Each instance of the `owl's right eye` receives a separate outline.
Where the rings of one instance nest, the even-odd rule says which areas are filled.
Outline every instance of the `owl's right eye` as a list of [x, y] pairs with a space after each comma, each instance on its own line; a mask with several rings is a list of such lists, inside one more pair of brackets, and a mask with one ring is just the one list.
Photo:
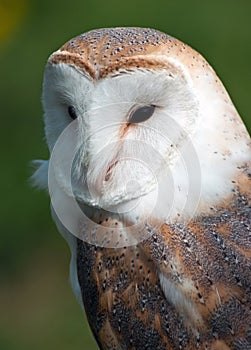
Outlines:
[[72, 120], [73, 118], [73, 120], [77, 119], [77, 116], [75, 108], [73, 106], [69, 106], [68, 109], [68, 113]]

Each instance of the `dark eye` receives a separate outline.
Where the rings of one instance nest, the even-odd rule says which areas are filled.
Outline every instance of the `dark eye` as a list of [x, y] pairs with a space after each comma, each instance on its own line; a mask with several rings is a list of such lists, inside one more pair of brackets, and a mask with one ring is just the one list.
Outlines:
[[74, 107], [73, 106], [69, 106], [68, 109], [69, 116], [74, 120], [77, 118], [77, 115]]
[[150, 118], [153, 114], [155, 109], [155, 106], [154, 105], [150, 105], [148, 106], [144, 106], [137, 109], [132, 113], [129, 119], [129, 123], [138, 123], [143, 122]]

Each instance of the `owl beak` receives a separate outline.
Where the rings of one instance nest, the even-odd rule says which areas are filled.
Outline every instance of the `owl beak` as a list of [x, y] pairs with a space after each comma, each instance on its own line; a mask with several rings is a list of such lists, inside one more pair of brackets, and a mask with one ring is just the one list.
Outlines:
[[118, 163], [118, 160], [111, 162], [108, 167], [106, 172], [104, 180], [106, 181], [106, 182], [110, 180], [112, 173], [114, 169]]

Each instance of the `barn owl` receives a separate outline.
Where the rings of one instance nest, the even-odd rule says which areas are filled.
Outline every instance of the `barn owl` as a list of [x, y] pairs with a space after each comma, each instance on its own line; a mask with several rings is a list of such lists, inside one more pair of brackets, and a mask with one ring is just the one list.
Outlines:
[[70, 272], [72, 287], [87, 316], [99, 349], [157, 349], [162, 350], [191, 349], [236, 350], [251, 349], [251, 173], [250, 166], [251, 156], [250, 137], [222, 83], [205, 59], [190, 47], [176, 39], [157, 30], [140, 28], [109, 28], [89, 31], [70, 40], [50, 56], [45, 71], [43, 89], [43, 102], [46, 138], [50, 153], [50, 161], [37, 161], [37, 169], [33, 177], [34, 183], [49, 190], [53, 217], [59, 230], [68, 242], [72, 253]]

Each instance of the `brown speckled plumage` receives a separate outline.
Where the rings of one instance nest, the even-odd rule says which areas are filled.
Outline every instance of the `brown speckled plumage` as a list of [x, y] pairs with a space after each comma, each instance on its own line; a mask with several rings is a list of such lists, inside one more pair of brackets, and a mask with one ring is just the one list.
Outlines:
[[[228, 203], [211, 209], [211, 215], [201, 216], [193, 220], [187, 225], [178, 224], [174, 225], [163, 224], [160, 230], [154, 231], [151, 238], [136, 246], [118, 249], [111, 249], [96, 247], [78, 240], [78, 275], [85, 307], [92, 330], [101, 349], [178, 349], [213, 349], [222, 350], [227, 349], [242, 350], [251, 348], [251, 199], [250, 191], [251, 187], [250, 175], [246, 174], [241, 176], [242, 193], [237, 181], [235, 192]], [[193, 320], [192, 315], [171, 305], [165, 297], [158, 276], [161, 270], [185, 296], [189, 298], [200, 316], [200, 322]], [[183, 288], [183, 282], [189, 280], [194, 289], [188, 293]], [[245, 191], [243, 187], [243, 176], [245, 179]]]
[[[166, 67], [164, 63], [156, 58], [156, 55], [169, 55], [175, 57], [182, 57], [189, 61], [190, 67], [201, 65], [202, 68], [209, 64], [198, 54], [187, 45], [168, 35], [156, 30], [144, 28], [108, 28], [95, 30], [82, 34], [70, 40], [51, 56], [49, 62], [54, 64], [61, 63], [66, 63], [74, 66], [89, 74], [92, 79], [100, 79], [122, 68], [125, 69], [144, 67], [157, 69]], [[146, 56], [150, 56], [147, 60]]]

